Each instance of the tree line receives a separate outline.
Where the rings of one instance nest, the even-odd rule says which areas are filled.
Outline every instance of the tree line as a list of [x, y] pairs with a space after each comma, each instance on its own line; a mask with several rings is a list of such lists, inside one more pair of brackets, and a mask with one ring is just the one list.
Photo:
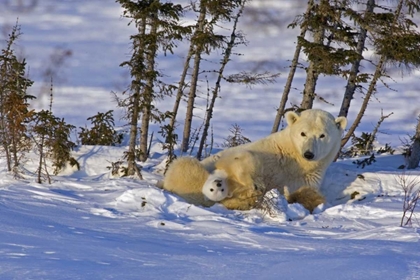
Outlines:
[[[377, 92], [377, 87], [380, 82], [386, 87], [390, 87], [384, 80], [389, 77], [388, 70], [396, 67], [417, 68], [420, 64], [420, 37], [413, 19], [419, 13], [420, 1], [399, 0], [394, 3], [373, 0], [361, 1], [349, 1], [309, 0], [303, 14], [297, 16], [289, 26], [300, 30], [288, 77], [282, 93], [271, 132], [276, 133], [286, 110], [303, 110], [312, 108], [315, 100], [324, 100], [317, 94], [316, 85], [325, 76], [337, 76], [347, 81], [338, 115], [347, 117], [353, 98], [357, 95], [364, 96], [360, 108], [352, 108], [359, 112], [342, 139], [342, 148], [352, 138], [366, 111], [370, 100]], [[117, 0], [125, 10], [124, 15], [137, 23], [142, 22], [138, 30], [143, 36], [155, 34], [154, 42], [161, 45], [155, 47], [153, 52], [146, 52], [149, 56], [144, 55], [141, 61], [150, 67], [156, 63], [157, 58], [176, 47], [177, 41], [187, 40], [190, 47], [185, 57], [185, 63], [178, 83], [162, 90], [160, 81], [132, 75], [137, 79], [143, 80], [146, 86], [142, 87], [142, 96], [149, 96], [147, 89], [155, 90], [155, 96], [143, 103], [143, 117], [149, 115], [151, 107], [157, 111], [152, 104], [156, 98], [168, 98], [175, 94], [174, 110], [160, 113], [159, 118], [154, 118], [165, 125], [161, 126], [170, 160], [173, 156], [173, 147], [178, 140], [178, 135], [174, 133], [177, 114], [182, 98], [186, 99], [186, 113], [183, 123], [183, 133], [180, 140], [182, 152], [186, 152], [198, 141], [196, 157], [201, 159], [210, 137], [209, 131], [211, 120], [222, 82], [237, 83], [257, 83], [272, 82], [278, 74], [242, 72], [234, 75], [225, 75], [224, 68], [232, 59], [233, 49], [247, 41], [238, 29], [238, 22], [248, 4], [247, 1], [204, 0], [192, 2], [186, 6], [158, 1], [141, 1]], [[192, 135], [193, 108], [198, 94], [197, 85], [205, 72], [200, 66], [207, 54], [218, 50], [221, 55], [218, 63], [219, 68], [212, 69], [217, 75], [214, 85], [209, 86], [210, 90], [203, 123], [196, 135]], [[289, 108], [286, 107], [296, 71], [306, 71], [306, 78], [301, 95], [301, 103]], [[142, 122], [140, 145], [141, 155], [145, 155], [148, 133]], [[181, 19], [187, 12], [194, 15], [197, 21], [192, 25], [181, 25]], [[230, 26], [231, 34], [217, 34], [217, 25]], [[146, 50], [132, 38], [134, 53], [138, 50]], [[373, 51], [376, 55], [373, 59], [366, 54]], [[141, 69], [134, 64], [130, 64], [130, 69]], [[165, 73], [155, 73], [155, 78]], [[419, 152], [409, 151], [413, 155]], [[140, 156], [140, 161], [146, 160]], [[147, 85], [153, 85], [152, 89]]]
[[[234, 48], [246, 45], [247, 41], [238, 24], [245, 16], [250, 3], [246, 0], [210, 0], [192, 1], [186, 4], [157, 0], [116, 0], [124, 10], [122, 16], [129, 19], [129, 24], [135, 26], [136, 33], [129, 38], [132, 46], [131, 57], [119, 65], [130, 70], [131, 81], [124, 92], [115, 93], [118, 106], [124, 109], [129, 128], [128, 149], [124, 155], [127, 165], [126, 175], [142, 177], [138, 163], [146, 161], [149, 155], [148, 149], [151, 141], [150, 124], [155, 122], [159, 127], [163, 148], [167, 150], [169, 162], [175, 157], [175, 148], [178, 143], [182, 153], [190, 153], [195, 146], [195, 156], [200, 159], [208, 155], [213, 144], [211, 123], [223, 83], [234, 83], [248, 85], [274, 82], [279, 73], [243, 71], [233, 74], [225, 74], [226, 66], [239, 55]], [[326, 76], [338, 76], [347, 83], [343, 92], [339, 116], [346, 116], [351, 108], [359, 112], [342, 139], [342, 148], [351, 140], [368, 107], [370, 99], [377, 94], [378, 83], [390, 87], [384, 80], [389, 77], [388, 70], [396, 67], [417, 68], [420, 64], [420, 35], [413, 20], [420, 10], [420, 0], [381, 1], [309, 0], [302, 14], [296, 16], [288, 27], [300, 30], [283, 91], [280, 95], [271, 133], [278, 132], [285, 112], [289, 110], [303, 110], [312, 108], [315, 100], [324, 101], [323, 97], [317, 94], [317, 85]], [[53, 116], [52, 109], [40, 112], [30, 111], [28, 105], [33, 96], [28, 95], [26, 90], [32, 83], [25, 75], [25, 61], [18, 61], [13, 53], [12, 44], [17, 39], [18, 27], [15, 27], [6, 47], [2, 51], [1, 62], [0, 117], [1, 143], [8, 160], [9, 170], [19, 162], [19, 153], [25, 149], [16, 144], [27, 140], [29, 122], [34, 127], [48, 122], [52, 131], [32, 130], [38, 147], [53, 147], [52, 141], [76, 128]], [[92, 129], [83, 128], [79, 135], [85, 144], [112, 145], [121, 143], [121, 137], [113, 128], [112, 111], [91, 117]], [[179, 45], [187, 46], [183, 65], [177, 82], [167, 82], [165, 72], [158, 67], [158, 62], [177, 52]], [[305, 72], [306, 78], [301, 94], [301, 102], [287, 108], [296, 71]], [[420, 132], [416, 131], [409, 149], [410, 168], [417, 168], [420, 152], [416, 150], [420, 145]], [[206, 99], [205, 113], [198, 128], [193, 128], [197, 98]], [[173, 109], [162, 110], [156, 106], [163, 99], [173, 101]], [[358, 109], [350, 104], [356, 95], [363, 96], [363, 101]], [[67, 151], [73, 147], [68, 137], [62, 144]], [[203, 64], [212, 59], [211, 68]], [[180, 108], [185, 109], [185, 116], [180, 116]], [[199, 88], [206, 88], [208, 92], [202, 92]], [[366, 54], [374, 52], [374, 58]], [[70, 156], [60, 157], [68, 161]], [[62, 129], [59, 134], [54, 129]], [[216, 78], [208, 79], [209, 74]], [[241, 130], [236, 126], [235, 133]], [[58, 167], [64, 163], [55, 163]], [[40, 156], [40, 167], [43, 160]], [[46, 154], [54, 153], [50, 150]]]

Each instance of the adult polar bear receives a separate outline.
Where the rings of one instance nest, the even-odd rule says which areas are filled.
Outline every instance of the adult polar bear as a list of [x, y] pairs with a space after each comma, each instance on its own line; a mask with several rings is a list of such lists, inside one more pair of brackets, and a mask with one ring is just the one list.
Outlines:
[[[252, 197], [249, 193], [255, 190], [256, 196], [261, 194], [261, 188], [256, 187], [256, 185], [264, 187], [263, 193], [276, 188], [282, 193], [286, 186], [292, 194], [302, 187], [305, 187], [309, 194], [308, 199], [313, 196], [313, 191], [319, 189], [321, 183], [327, 167], [331, 164], [340, 148], [342, 134], [348, 122], [345, 117], [334, 118], [330, 113], [317, 109], [308, 109], [300, 113], [292, 112], [287, 112], [285, 116], [287, 127], [281, 131], [270, 135], [257, 141], [224, 150], [201, 161], [204, 170], [210, 173], [223, 169], [227, 174], [227, 178], [234, 178], [234, 182], [228, 183], [230, 195], [220, 202], [228, 208], [233, 209], [250, 209], [256, 205], [238, 194], [248, 193], [247, 198]], [[170, 185], [175, 178], [166, 178], [163, 185]], [[299, 202], [305, 202], [305, 191], [299, 195]], [[202, 189], [206, 190], [208, 187], [205, 183]], [[247, 167], [238, 169], [234, 166], [242, 166]], [[246, 173], [242, 170], [252, 170]], [[188, 172], [187, 166], [184, 171]]]

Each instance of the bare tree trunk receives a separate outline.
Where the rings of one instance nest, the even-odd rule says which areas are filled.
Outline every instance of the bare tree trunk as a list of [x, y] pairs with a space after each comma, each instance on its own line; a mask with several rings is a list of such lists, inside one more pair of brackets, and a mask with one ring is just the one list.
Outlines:
[[206, 116], [203, 131], [198, 150], [196, 157], [200, 160], [202, 156], [202, 152], [208, 135], [208, 131], [210, 126], [210, 121], [212, 117], [216, 99], [217, 99], [220, 88], [220, 85], [225, 67], [229, 61], [232, 50], [235, 45], [236, 35], [236, 28], [240, 17], [243, 11], [246, 2], [245, 0], [242, 4], [234, 21], [229, 43], [227, 45], [221, 64], [221, 66], [218, 72], [218, 76], [216, 82], [215, 87], [212, 93], [212, 97], [206, 113]]
[[191, 43], [191, 45], [186, 58], [180, 80], [178, 84], [178, 87], [174, 105], [172, 112], [173, 114], [171, 119], [170, 126], [172, 128], [174, 128], [179, 107], [182, 98], [184, 86], [185, 86], [185, 79], [189, 68], [189, 64], [192, 56], [194, 52], [194, 47]]
[[[132, 95], [132, 99], [131, 103], [133, 108], [131, 113], [130, 134], [128, 148], [126, 155], [127, 159], [127, 175], [136, 175], [138, 168], [136, 164], [136, 148], [137, 132], [138, 120], [140, 112], [139, 108], [140, 102], [140, 92], [137, 92]], [[137, 175], [142, 176], [138, 174]]]
[[3, 98], [3, 93], [0, 98], [0, 102], [1, 110], [0, 114], [1, 122], [0, 120], [1, 136], [0, 134], [1, 143], [3, 147], [6, 157], [6, 161], [7, 169], [10, 173], [11, 169], [11, 159], [9, 147], [9, 134], [7, 133], [6, 122], [6, 117], [4, 112], [4, 108], [3, 103], [4, 105]]
[[[129, 139], [128, 151], [126, 152], [127, 164], [127, 175], [131, 176], [136, 174], [141, 180], [142, 177], [140, 172], [136, 163], [136, 146], [137, 138], [138, 120], [140, 115], [141, 95], [141, 81], [139, 77], [134, 77], [135, 81], [131, 82], [136, 84], [134, 91], [132, 94], [130, 102], [131, 108], [130, 136]], [[134, 42], [134, 44], [140, 44], [133, 50], [139, 54], [134, 53], [133, 55], [137, 55], [141, 56], [143, 42]], [[146, 27], [146, 21], [143, 17], [141, 24], [139, 26], [139, 33], [144, 35]], [[139, 39], [132, 39], [137, 40]]]
[[392, 112], [384, 117], [383, 112], [381, 109], [381, 117], [377, 124], [373, 130], [369, 138], [366, 142], [365, 149], [366, 151], [370, 151], [370, 148], [373, 147], [373, 141], [375, 140], [377, 132], [379, 131], [379, 128], [384, 120], [389, 117], [394, 113]]
[[[289, 74], [284, 88], [282, 96], [276, 115], [274, 123], [272, 129], [271, 133], [274, 133], [278, 131], [280, 126], [281, 120], [285, 112], [285, 108], [288, 97], [294, 77], [296, 70], [302, 46], [298, 40], [296, 47], [293, 58], [291, 63], [290, 68]], [[305, 13], [305, 17], [308, 17], [311, 9], [313, 8], [314, 2], [313, 0], [309, 0], [306, 12]], [[307, 31], [307, 25], [302, 25], [299, 37], [304, 38]]]
[[1, 113], [0, 111], [1, 117], [0, 115], [1, 121], [0, 125], [1, 131], [1, 135], [0, 135], [3, 148], [5, 153], [6, 159], [7, 170], [10, 172], [12, 169], [11, 163], [11, 159], [9, 145], [10, 141], [9, 138], [9, 134], [7, 131], [6, 124], [7, 126], [6, 117], [4, 111], [5, 110], [3, 104], [4, 104], [3, 99], [3, 93], [0, 98]]
[[[151, 110], [153, 99], [153, 89], [155, 78], [155, 58], [157, 50], [157, 42], [150, 42], [147, 53], [147, 68], [146, 72], [147, 80], [145, 87], [143, 91], [143, 105], [142, 103], [143, 110], [142, 121], [140, 135], [140, 153], [139, 160], [144, 163], [148, 157], [148, 140], [149, 126], [152, 113]], [[157, 18], [153, 18], [153, 22], [151, 22], [151, 29], [149, 34], [156, 39], [156, 35], [158, 27], [158, 23], [156, 19]]]
[[418, 167], [420, 162], [420, 117], [419, 115], [418, 122], [416, 128], [416, 132], [414, 137], [413, 138], [413, 143], [411, 148], [411, 152], [408, 158], [407, 170], [408, 169], [414, 169]]
[[[193, 116], [193, 112], [196, 94], [199, 73], [199, 69], [201, 60], [201, 55], [203, 48], [202, 42], [196, 42], [195, 46], [194, 57], [195, 55], [194, 62], [192, 73], [190, 89], [188, 98], [187, 109], [184, 127], [182, 143], [181, 146], [182, 152], [187, 152], [189, 147], [189, 143]], [[206, 9], [205, 3], [200, 2], [200, 12], [196, 34], [203, 32], [205, 23]]]
[[46, 158], [44, 155], [43, 159], [43, 163], [46, 176], [49, 184], [51, 184], [51, 177], [48, 171], [48, 167], [47, 165]]
[[17, 167], [19, 165], [18, 152], [18, 145], [16, 140], [17, 136], [16, 134], [17, 134], [14, 129], [12, 129], [11, 136], [12, 136], [11, 140], [12, 150], [13, 161], [14, 161], [13, 167]]
[[[339, 114], [339, 116], [343, 116], [347, 117], [350, 106], [351, 100], [352, 100], [357, 86], [356, 81], [357, 76], [359, 72], [360, 63], [363, 58], [362, 56], [364, 49], [367, 36], [367, 31], [362, 25], [359, 32], [358, 41], [356, 48], [357, 53], [360, 55], [360, 58], [353, 62], [350, 72], [349, 77]], [[370, 16], [370, 15], [374, 10], [375, 4], [375, 0], [368, 0], [366, 7], [365, 14], [365, 18]]]
[[197, 49], [195, 56], [191, 83], [189, 95], [187, 105], [187, 110], [186, 114], [184, 127], [183, 138], [181, 146], [182, 148], [182, 152], [187, 152], [189, 147], [189, 143], [191, 132], [192, 123], [194, 106], [195, 102], [197, 85], [199, 72], [199, 68], [201, 59], [201, 55]]
[[[307, 70], [307, 76], [304, 88], [302, 101], [300, 105], [301, 109], [310, 109], [313, 107], [313, 103], [315, 96], [315, 91], [317, 80], [319, 76], [319, 73], [316, 65], [317, 61], [310, 61]], [[312, 43], [319, 44], [323, 44], [323, 42], [325, 31], [324, 27], [320, 26], [315, 32], [314, 37], [314, 42]]]
[[7, 169], [10, 172], [12, 169], [11, 164], [11, 160], [9, 148], [7, 143], [6, 141], [3, 145], [3, 146], [5, 150], [6, 157]]
[[[341, 148], [344, 147], [360, 123], [363, 117], [369, 102], [371, 96], [376, 90], [376, 85], [378, 81], [382, 75], [383, 68], [386, 61], [386, 55], [381, 55], [380, 59], [377, 65], [372, 79], [358, 114], [352, 125], [346, 134], [343, 138], [341, 142]], [[396, 23], [398, 19], [401, 12], [404, 0], [400, 0], [400, 1], [395, 12], [395, 18], [393, 22], [391, 27], [390, 32], [393, 33], [393, 27]]]
[[2, 66], [0, 70], [1, 71], [0, 76], [1, 80], [0, 87], [0, 124], [1, 136], [0, 134], [1, 143], [4, 149], [6, 157], [6, 161], [7, 169], [10, 172], [12, 169], [10, 150], [10, 132], [7, 128], [6, 110], [5, 101], [8, 94], [6, 86], [8, 82], [7, 83], [9, 69], [8, 69], [10, 57], [12, 46], [14, 42], [20, 34], [16, 27], [12, 31], [7, 42], [7, 46], [3, 52], [5, 55], [3, 59], [1, 60]]
[[194, 52], [194, 46], [195, 45], [191, 44], [186, 58], [185, 60], [183, 69], [180, 80], [179, 82], [171, 117], [169, 126], [165, 129], [167, 134], [165, 139], [165, 143], [168, 150], [168, 165], [175, 157], [174, 153], [174, 149], [176, 142], [177, 138], [177, 134], [175, 132], [175, 127], [176, 119], [181, 101], [182, 100], [183, 92], [185, 85], [185, 81], [188, 71], [191, 58]]
[[136, 149], [137, 137], [138, 121], [140, 113], [140, 92], [136, 92], [131, 95], [132, 101], [130, 102], [132, 107], [131, 111], [130, 134], [128, 148], [126, 155], [127, 161], [127, 175], [131, 176], [134, 175], [138, 175], [142, 180], [141, 175], [138, 171], [138, 168], [136, 162]]
[[360, 123], [363, 117], [369, 102], [372, 95], [376, 90], [376, 86], [377, 82], [382, 75], [382, 72], [385, 61], [385, 57], [383, 56], [382, 56], [377, 66], [371, 82], [365, 96], [358, 114], [352, 125], [349, 129], [346, 134], [342, 139], [341, 143], [341, 147], [343, 147], [348, 141], [354, 133], [354, 132]]
[[42, 174], [43, 159], [44, 155], [44, 141], [45, 137], [43, 134], [41, 137], [41, 141], [39, 145], [39, 154], [40, 152], [39, 159], [39, 167], [37, 177], [37, 183], [42, 184], [42, 178], [41, 180]]
[[[148, 144], [148, 136], [150, 119], [151, 117], [151, 113], [150, 108], [144, 108], [143, 112], [142, 117], [140, 132], [140, 139], [139, 152], [140, 150], [139, 157], [139, 161], [144, 162], [147, 160], [148, 156], [147, 152]], [[146, 107], [148, 107], [147, 104]]]

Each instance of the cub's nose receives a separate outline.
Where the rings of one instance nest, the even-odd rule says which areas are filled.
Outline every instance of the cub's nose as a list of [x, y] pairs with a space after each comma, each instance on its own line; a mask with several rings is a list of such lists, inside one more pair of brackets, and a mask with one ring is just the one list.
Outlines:
[[304, 157], [309, 160], [313, 159], [314, 158], [314, 154], [312, 152], [308, 151], [307, 150], [304, 154]]

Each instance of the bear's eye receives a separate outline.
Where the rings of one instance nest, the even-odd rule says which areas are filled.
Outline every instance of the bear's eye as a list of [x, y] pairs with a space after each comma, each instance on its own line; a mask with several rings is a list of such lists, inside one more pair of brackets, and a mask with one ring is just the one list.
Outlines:
[[301, 136], [304, 137], [307, 135], [303, 132], [301, 132]]
[[325, 136], [326, 135], [322, 134], [321, 133], [320, 138], [324, 138]]

